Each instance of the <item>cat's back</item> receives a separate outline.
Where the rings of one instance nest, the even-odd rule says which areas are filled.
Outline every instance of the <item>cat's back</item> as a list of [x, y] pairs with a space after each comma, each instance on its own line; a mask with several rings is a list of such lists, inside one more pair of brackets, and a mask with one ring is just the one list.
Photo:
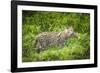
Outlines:
[[61, 32], [43, 32], [37, 35], [39, 36], [36, 37], [49, 37], [47, 38], [51, 37], [55, 37]]

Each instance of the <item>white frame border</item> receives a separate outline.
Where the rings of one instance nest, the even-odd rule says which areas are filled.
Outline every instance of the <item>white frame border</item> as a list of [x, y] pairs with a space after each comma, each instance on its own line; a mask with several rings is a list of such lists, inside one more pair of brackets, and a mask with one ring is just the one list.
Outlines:
[[[94, 64], [94, 10], [92, 9], [85, 9], [71, 8], [66, 8], [68, 7], [64, 8], [56, 7], [51, 7], [37, 6], [30, 6], [18, 5], [18, 9], [17, 12], [18, 18], [17, 19], [18, 21], [17, 28], [18, 26], [17, 30], [18, 34], [17, 37], [18, 35], [17, 40], [18, 38], [17, 43], [18, 44], [17, 47], [18, 45], [17, 51], [18, 49], [17, 54], [17, 60], [18, 68], [34, 67], [38, 67], [49, 66], [54, 66], [67, 65], [71, 65], [86, 64]], [[90, 13], [90, 59], [80, 60], [74, 60], [60, 61], [55, 61], [41, 62], [26, 62], [22, 63], [22, 10], [26, 10], [41, 11], [51, 11], [66, 12], [70, 12], [85, 13]]]

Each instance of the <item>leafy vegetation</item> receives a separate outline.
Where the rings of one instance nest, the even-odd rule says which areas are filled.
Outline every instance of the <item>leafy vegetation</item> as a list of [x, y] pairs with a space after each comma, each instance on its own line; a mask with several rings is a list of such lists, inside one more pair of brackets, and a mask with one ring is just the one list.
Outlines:
[[[90, 15], [87, 13], [79, 13], [63, 12], [53, 12], [37, 11], [23, 11], [22, 16], [23, 14], [23, 16], [22, 20], [23, 18], [22, 35], [22, 60], [23, 62], [40, 61], [46, 61], [63, 60], [72, 60], [85, 59], [89, 59], [90, 57]], [[71, 38], [64, 43], [67, 45], [62, 48], [56, 47], [48, 47], [48, 49], [44, 51], [43, 51], [40, 53], [39, 54], [35, 52], [34, 47], [33, 45], [37, 35], [42, 32], [48, 32], [59, 31], [59, 32], [64, 30], [67, 26], [68, 27], [71, 26], [73, 27], [75, 32], [79, 33], [80, 39], [76, 38]]]

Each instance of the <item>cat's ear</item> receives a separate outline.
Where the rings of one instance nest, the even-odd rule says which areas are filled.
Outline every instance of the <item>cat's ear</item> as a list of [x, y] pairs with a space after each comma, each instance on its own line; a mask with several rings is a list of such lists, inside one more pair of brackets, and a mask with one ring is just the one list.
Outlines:
[[70, 28], [68, 27], [70, 26], [66, 26], [66, 29]]
[[69, 28], [70, 30], [70, 26], [66, 26], [65, 30], [64, 31], [66, 34], [68, 31]]
[[72, 29], [74, 27], [70, 26], [68, 27], [66, 28], [68, 29]]

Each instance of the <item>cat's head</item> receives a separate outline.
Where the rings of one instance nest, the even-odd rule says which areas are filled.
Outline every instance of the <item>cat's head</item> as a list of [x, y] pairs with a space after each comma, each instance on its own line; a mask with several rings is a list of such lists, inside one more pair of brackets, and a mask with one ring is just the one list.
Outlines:
[[69, 36], [70, 36], [74, 34], [74, 30], [72, 26], [69, 27], [64, 30], [64, 32]]
[[76, 33], [73, 28], [72, 26], [69, 27], [64, 30], [64, 31], [68, 37], [75, 37], [79, 39], [80, 38], [79, 33]]

